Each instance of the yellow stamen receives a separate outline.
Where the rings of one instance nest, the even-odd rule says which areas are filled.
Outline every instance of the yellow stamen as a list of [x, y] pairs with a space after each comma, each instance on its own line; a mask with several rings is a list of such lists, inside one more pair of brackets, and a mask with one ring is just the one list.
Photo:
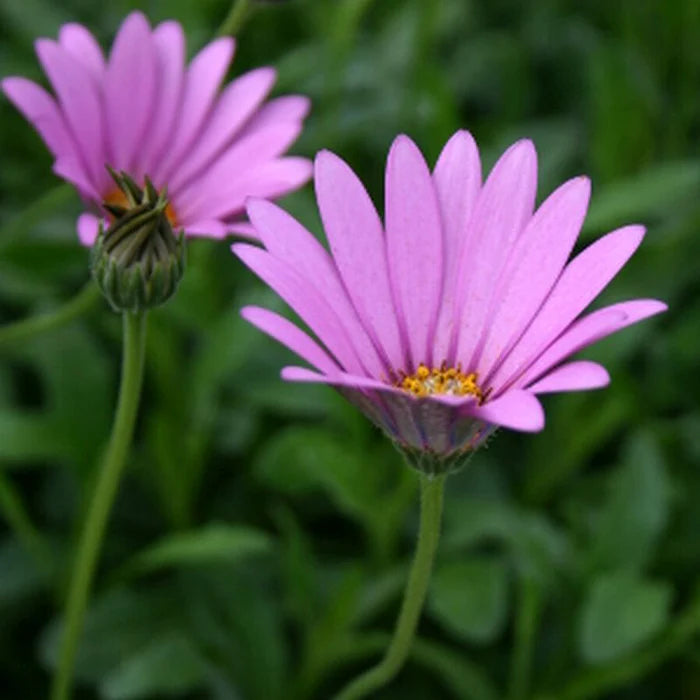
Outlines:
[[423, 397], [435, 394], [443, 394], [459, 396], [465, 396], [470, 395], [476, 397], [479, 402], [483, 401], [486, 396], [477, 383], [478, 375], [474, 372], [467, 374], [462, 372], [460, 366], [447, 368], [444, 363], [439, 367], [430, 368], [421, 362], [414, 374], [404, 376], [396, 382], [397, 386], [419, 397]]
[[[105, 203], [120, 206], [127, 208], [129, 207], [129, 203], [125, 194], [121, 189], [116, 188], [103, 199]], [[168, 201], [165, 212], [167, 218], [173, 228], [177, 228], [177, 218], [171, 203]], [[110, 214], [110, 220], [113, 218]]]

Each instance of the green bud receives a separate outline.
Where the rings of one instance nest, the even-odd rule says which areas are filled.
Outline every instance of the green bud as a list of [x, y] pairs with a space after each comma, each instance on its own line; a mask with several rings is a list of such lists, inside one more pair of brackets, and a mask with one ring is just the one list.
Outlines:
[[158, 193], [147, 177], [142, 190], [129, 175], [123, 172], [118, 174], [108, 167], [110, 173], [125, 197], [125, 206], [104, 202], [104, 207], [115, 220], [105, 231], [102, 226], [91, 252], [90, 266], [92, 275], [112, 307], [117, 311], [136, 312], [162, 304], [173, 295], [184, 272], [186, 249], [183, 231], [176, 238], [166, 213], [168, 202], [165, 190]]

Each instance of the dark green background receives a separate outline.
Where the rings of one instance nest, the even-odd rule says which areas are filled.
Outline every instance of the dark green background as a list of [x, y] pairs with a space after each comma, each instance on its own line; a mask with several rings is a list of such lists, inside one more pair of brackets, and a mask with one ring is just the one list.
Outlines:
[[[380, 203], [385, 155], [394, 136], [403, 131], [415, 139], [431, 163], [454, 130], [468, 127], [477, 138], [488, 166], [511, 141], [530, 135], [540, 152], [540, 200], [563, 180], [584, 172], [593, 178], [593, 200], [580, 245], [619, 225], [642, 221], [650, 230], [640, 250], [604, 296], [604, 302], [644, 296], [664, 299], [671, 311], [584, 352], [609, 367], [613, 384], [604, 391], [544, 398], [548, 426], [537, 436], [503, 432], [448, 484], [444, 534], [427, 610], [411, 662], [380, 698], [687, 699], [700, 698], [700, 409], [700, 295], [700, 4], [694, 0], [478, 2], [302, 0], [261, 4], [243, 28], [232, 74], [263, 63], [279, 67], [277, 92], [309, 93], [314, 109], [295, 152], [308, 155], [325, 146], [351, 163]], [[377, 430], [328, 388], [282, 384], [277, 373], [291, 355], [238, 318], [244, 302], [282, 307], [230, 254], [224, 242], [195, 241], [178, 297], [151, 315], [145, 393], [135, 446], [109, 528], [78, 665], [81, 698], [176, 697], [259, 700], [324, 698], [378, 656], [395, 617], [416, 523], [416, 478]], [[85, 319], [24, 344], [0, 348], [0, 672], [6, 698], [44, 698], [56, 650], [57, 625], [75, 540], [115, 400], [120, 350], [119, 318], [102, 305]], [[72, 296], [87, 280], [87, 255], [73, 232], [80, 201], [50, 171], [50, 158], [36, 135], [4, 98], [0, 103], [0, 324], [49, 309]], [[191, 54], [210, 39], [229, 9], [221, 0], [131, 2], [0, 0], [0, 74], [42, 78], [31, 45], [36, 36], [55, 36], [63, 21], [83, 21], [107, 46], [127, 11], [142, 8], [154, 22], [173, 17], [185, 24]], [[311, 186], [288, 198], [284, 206], [319, 233]], [[523, 681], [531, 657], [532, 683]]]

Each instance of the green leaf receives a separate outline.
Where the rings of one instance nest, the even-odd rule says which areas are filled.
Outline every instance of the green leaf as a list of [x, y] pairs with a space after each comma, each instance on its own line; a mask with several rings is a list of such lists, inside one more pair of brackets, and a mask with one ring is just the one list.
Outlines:
[[506, 620], [508, 584], [506, 567], [502, 561], [495, 559], [475, 559], [465, 561], [452, 562], [439, 566], [435, 572], [429, 595], [429, 611], [446, 629], [467, 640], [478, 643], [488, 643], [494, 640], [500, 633]]
[[639, 432], [630, 439], [625, 448], [622, 467], [612, 476], [609, 493], [594, 534], [591, 556], [591, 568], [604, 569], [628, 567], [639, 570], [652, 559], [658, 541], [666, 525], [669, 515], [671, 488], [663, 455], [653, 436], [647, 432]]
[[686, 160], [659, 164], [627, 179], [615, 181], [594, 194], [586, 220], [583, 235], [589, 238], [598, 233], [632, 222], [645, 221], [652, 217], [666, 216], [686, 200], [694, 200], [700, 188], [700, 163], [696, 160]]
[[202, 684], [205, 677], [205, 664], [193, 645], [183, 634], [172, 634], [156, 640], [126, 657], [114, 671], [110, 673], [100, 685], [102, 696], [111, 700], [133, 700], [152, 697], [156, 694], [178, 694], [193, 690]]
[[125, 567], [125, 572], [138, 574], [149, 573], [156, 570], [171, 567], [187, 567], [236, 562], [250, 556], [262, 554], [269, 552], [272, 544], [268, 535], [262, 532], [246, 526], [232, 526], [221, 524], [210, 524], [197, 530], [169, 535], [135, 556]]
[[599, 576], [592, 582], [581, 612], [579, 635], [579, 651], [583, 659], [592, 664], [610, 661], [637, 648], [652, 637], [663, 628], [667, 621], [672, 595], [672, 587], [669, 583], [646, 580], [628, 572], [619, 571]]

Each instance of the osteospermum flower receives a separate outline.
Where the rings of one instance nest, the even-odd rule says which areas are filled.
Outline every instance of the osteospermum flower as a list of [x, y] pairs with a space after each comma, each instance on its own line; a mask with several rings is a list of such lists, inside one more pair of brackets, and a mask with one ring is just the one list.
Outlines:
[[241, 219], [246, 197], [251, 196], [278, 197], [303, 185], [311, 175], [311, 162], [299, 157], [281, 157], [299, 134], [310, 103], [303, 96], [287, 96], [264, 102], [276, 79], [274, 68], [265, 67], [250, 71], [218, 91], [233, 57], [234, 39], [220, 38], [207, 45], [185, 67], [185, 40], [181, 24], [167, 20], [152, 30], [144, 14], [135, 11], [122, 22], [107, 60], [90, 31], [75, 22], [60, 27], [58, 41], [38, 39], [36, 52], [55, 94], [26, 79], [15, 76], [2, 80], [2, 90], [38, 131], [55, 158], [54, 172], [74, 185], [93, 210], [78, 219], [78, 234], [84, 244], [91, 245], [97, 235], [101, 203], [124, 204], [124, 198], [104, 166], [126, 172], [142, 186], [147, 175], [159, 191], [166, 189], [169, 202], [167, 214], [173, 227], [192, 235], [222, 237], [229, 232], [251, 234], [251, 226]]
[[517, 142], [504, 153], [483, 183], [477, 145], [468, 133], [460, 130], [446, 144], [432, 173], [412, 140], [399, 135], [389, 152], [386, 170], [384, 226], [361, 182], [343, 161], [326, 150], [315, 158], [316, 197], [331, 251], [330, 255], [306, 229], [274, 204], [252, 200], [247, 211], [266, 249], [244, 244], [234, 245], [234, 252], [287, 302], [316, 336], [317, 341], [282, 316], [262, 308], [246, 307], [243, 316], [298, 354], [314, 368], [285, 367], [281, 376], [290, 381], [327, 383], [337, 388], [389, 435], [421, 470], [441, 472], [461, 463], [496, 426], [536, 432], [545, 426], [538, 394], [598, 388], [610, 382], [607, 371], [596, 362], [566, 359], [592, 342], [666, 308], [660, 301], [639, 299], [616, 304], [579, 316], [628, 260], [643, 238], [643, 226], [626, 226], [604, 236], [567, 263], [588, 207], [590, 182], [581, 176], [564, 183], [534, 211], [537, 173], [535, 146], [528, 140]]

